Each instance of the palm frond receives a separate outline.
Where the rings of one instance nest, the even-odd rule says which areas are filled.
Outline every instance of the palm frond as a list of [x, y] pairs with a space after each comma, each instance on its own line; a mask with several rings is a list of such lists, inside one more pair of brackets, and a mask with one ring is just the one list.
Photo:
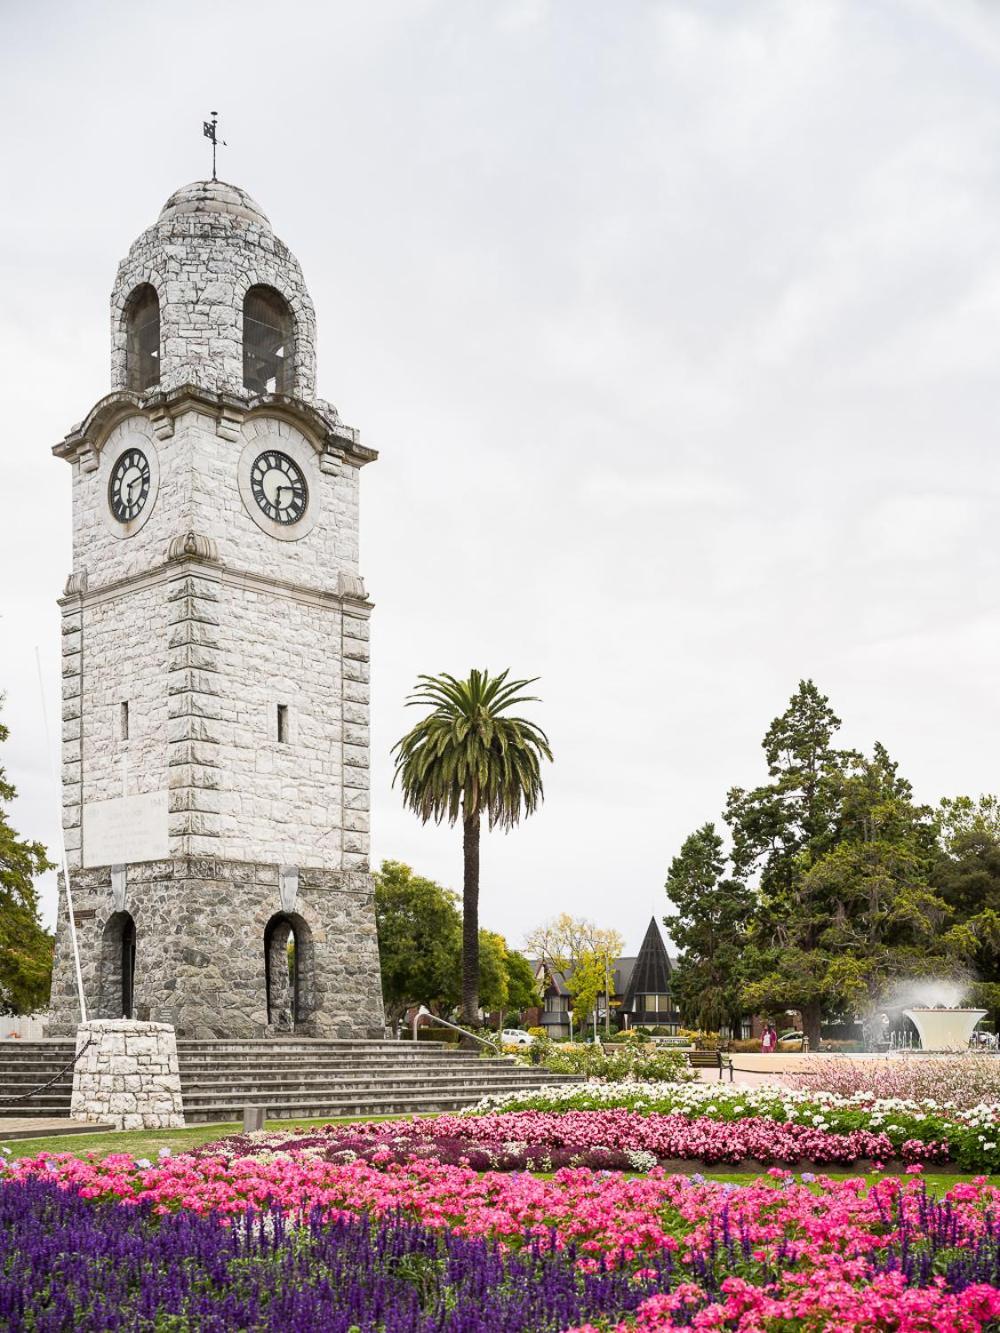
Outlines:
[[419, 676], [416, 688], [407, 699], [407, 706], [424, 706], [430, 710], [393, 748], [395, 763], [394, 786], [398, 779], [406, 804], [424, 821], [455, 823], [458, 819], [484, 815], [490, 827], [511, 828], [525, 814], [532, 814], [544, 798], [540, 760], [553, 758], [545, 730], [525, 717], [507, 715], [510, 708], [541, 700], [525, 691], [539, 679], [509, 680], [509, 669], [492, 678], [487, 670], [473, 669], [465, 681], [448, 674]]

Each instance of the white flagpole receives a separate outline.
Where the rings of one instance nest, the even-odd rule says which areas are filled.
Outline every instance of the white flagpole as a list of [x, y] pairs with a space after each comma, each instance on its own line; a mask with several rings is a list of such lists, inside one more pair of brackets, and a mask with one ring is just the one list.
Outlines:
[[71, 886], [62, 816], [61, 787], [56, 775], [47, 710], [39, 648], [36, 644], [35, 652], [46, 746], [50, 776], [58, 798], [58, 807], [62, 872], [64, 880], [70, 938], [74, 961], [81, 1021], [87, 1022], [86, 1006], [81, 967], [74, 917]]

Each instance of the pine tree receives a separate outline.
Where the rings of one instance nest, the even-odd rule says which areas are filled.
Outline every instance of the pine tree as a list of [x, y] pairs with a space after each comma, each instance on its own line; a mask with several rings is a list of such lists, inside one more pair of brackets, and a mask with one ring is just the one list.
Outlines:
[[673, 982], [673, 993], [685, 1023], [708, 1030], [719, 1030], [724, 1023], [737, 1032], [743, 1009], [740, 993], [741, 959], [755, 898], [742, 880], [724, 877], [726, 861], [723, 851], [723, 841], [709, 822], [688, 837], [671, 863], [666, 883], [666, 893], [675, 910], [663, 920], [679, 952], [678, 969]]

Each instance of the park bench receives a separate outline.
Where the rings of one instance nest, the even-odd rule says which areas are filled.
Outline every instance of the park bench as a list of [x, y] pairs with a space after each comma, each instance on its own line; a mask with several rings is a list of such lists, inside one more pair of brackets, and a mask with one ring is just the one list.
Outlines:
[[[710, 1050], [693, 1050], [686, 1052], [690, 1067], [694, 1069], [709, 1068], [719, 1069], [719, 1080], [723, 1080], [724, 1070], [731, 1064], [731, 1058], [720, 1049], [712, 1049]], [[732, 1075], [730, 1071], [730, 1080]]]

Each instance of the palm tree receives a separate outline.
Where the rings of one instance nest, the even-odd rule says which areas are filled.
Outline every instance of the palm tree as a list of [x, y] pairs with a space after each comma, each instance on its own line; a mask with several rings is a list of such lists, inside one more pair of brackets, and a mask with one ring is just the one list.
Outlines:
[[394, 746], [395, 780], [399, 779], [405, 803], [424, 821], [462, 823], [464, 860], [463, 899], [462, 1007], [467, 1025], [479, 1021], [479, 933], [478, 916], [480, 824], [484, 814], [489, 826], [508, 830], [537, 808], [544, 795], [539, 761], [553, 759], [546, 734], [525, 718], [507, 715], [507, 709], [538, 698], [522, 692], [538, 679], [508, 681], [509, 669], [492, 678], [488, 671], [472, 669], [468, 679], [460, 681], [450, 675], [419, 676], [417, 688], [407, 701], [408, 706], [427, 706], [431, 710]]

